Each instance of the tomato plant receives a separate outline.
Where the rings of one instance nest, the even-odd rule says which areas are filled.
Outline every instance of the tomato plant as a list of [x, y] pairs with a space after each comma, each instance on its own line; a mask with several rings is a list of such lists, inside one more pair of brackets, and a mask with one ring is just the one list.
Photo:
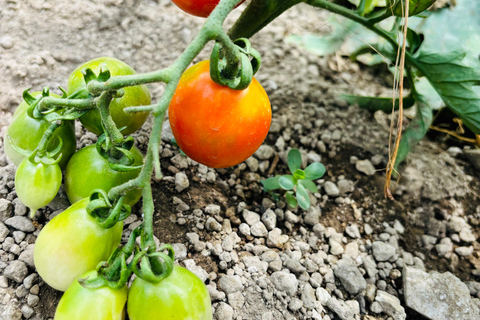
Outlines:
[[130, 288], [128, 297], [127, 306], [128, 315], [131, 320], [148, 320], [165, 319], [188, 320], [192, 319], [199, 320], [207, 320], [212, 319], [212, 314], [210, 296], [208, 290], [203, 282], [194, 274], [188, 270], [182, 267], [174, 266], [172, 273], [157, 284], [150, 283], [140, 278], [136, 278]]
[[[184, 11], [192, 15], [200, 17], [208, 17], [213, 10], [218, 4], [221, 0], [194, 0], [196, 1], [188, 0], [172, 0], [172, 2]], [[238, 4], [239, 5], [246, 0], [240, 0]]]
[[[141, 127], [148, 117], [148, 112], [139, 112], [128, 114], [124, 112], [124, 108], [132, 106], [149, 105], [151, 101], [150, 93], [146, 86], [141, 85], [139, 86], [127, 87], [123, 88], [124, 92], [122, 97], [113, 99], [110, 105], [110, 114], [117, 127], [121, 129], [122, 134], [127, 135], [133, 133]], [[132, 75], [136, 74], [135, 70], [125, 63], [117, 59], [109, 57], [103, 57], [91, 60], [83, 64], [73, 71], [69, 77], [68, 82], [68, 96], [82, 89], [86, 86], [82, 71], [89, 67], [95, 74], [99, 73], [102, 65], [106, 66], [112, 76]], [[100, 136], [103, 131], [100, 114], [98, 110], [94, 109], [85, 114], [79, 119], [86, 129]], [[87, 98], [88, 94], [78, 95], [78, 98]]]
[[65, 291], [72, 282], [82, 274], [95, 268], [98, 263], [107, 259], [120, 242], [124, 223], [120, 222], [110, 229], [102, 229], [93, 218], [85, 210], [90, 199], [86, 198], [75, 203], [50, 221], [40, 232], [36, 241], [34, 252], [34, 262], [38, 273], [47, 284], [58, 290]]
[[253, 154], [262, 143], [267, 135], [271, 121], [271, 109], [268, 97], [262, 86], [253, 78], [251, 83], [247, 89], [240, 91], [216, 84], [210, 78], [208, 61], [203, 61], [189, 68], [182, 76], [169, 107], [169, 120], [177, 144], [189, 157], [198, 162], [213, 168], [223, 168], [233, 166], [245, 160]]
[[[113, 289], [107, 286], [94, 289], [85, 288], [77, 281], [73, 281], [61, 298], [56, 310], [54, 320], [83, 320], [87, 319], [92, 320], [121, 320], [125, 319], [125, 306], [127, 299], [127, 295], [128, 291], [126, 286], [120, 289]], [[79, 278], [84, 278], [96, 276], [97, 271], [89, 271]]]
[[[108, 161], [98, 153], [95, 145], [90, 145], [78, 151], [70, 160], [67, 166], [65, 176], [65, 189], [70, 202], [74, 203], [84, 198], [89, 196], [92, 191], [96, 189], [102, 189], [107, 192], [114, 187], [137, 177], [141, 169], [123, 172], [114, 170], [110, 167]], [[141, 190], [134, 189], [127, 193], [124, 202], [132, 207], [141, 198]], [[143, 158], [141, 152], [134, 146], [132, 150], [135, 159], [134, 166], [141, 166], [143, 163]]]
[[[28, 116], [27, 110], [29, 106], [24, 100], [16, 109], [11, 123], [6, 132], [4, 138], [4, 147], [7, 157], [18, 167], [26, 154], [30, 154], [37, 147], [45, 132], [50, 125], [49, 122], [43, 119], [35, 119]], [[59, 137], [62, 141], [62, 149], [61, 147], [62, 158], [59, 164], [61, 168], [65, 168], [70, 158], [76, 150], [76, 146], [75, 125], [73, 121], [63, 121], [63, 123], [55, 132], [48, 148], [47, 151], [53, 150], [59, 143]], [[30, 95], [37, 97], [41, 95], [41, 92], [35, 92]], [[58, 95], [51, 94], [52, 97], [58, 97]]]
[[61, 185], [62, 179], [62, 173], [58, 164], [45, 164], [40, 162], [36, 163], [31, 161], [29, 157], [25, 157], [17, 169], [15, 177], [15, 187], [18, 198], [28, 207], [30, 208], [30, 215], [33, 216], [38, 209], [44, 207], [54, 199]]

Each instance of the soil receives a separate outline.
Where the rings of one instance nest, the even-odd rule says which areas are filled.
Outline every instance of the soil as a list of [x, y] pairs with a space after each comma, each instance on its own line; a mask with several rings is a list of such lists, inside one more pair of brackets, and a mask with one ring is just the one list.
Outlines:
[[[437, 256], [435, 250], [426, 249], [420, 241], [422, 234], [438, 235], [428, 225], [433, 221], [444, 221], [461, 207], [461, 214], [471, 225], [475, 234], [480, 234], [479, 214], [480, 175], [460, 156], [451, 156], [446, 150], [453, 144], [443, 136], [431, 136], [416, 147], [400, 170], [400, 178], [395, 187], [395, 201], [386, 200], [383, 194], [384, 172], [388, 157], [389, 115], [380, 112], [371, 113], [349, 105], [338, 97], [340, 93], [384, 95], [390, 91], [390, 75], [381, 68], [365, 67], [340, 56], [318, 57], [286, 41], [290, 35], [328, 32], [324, 26], [328, 13], [299, 4], [252, 38], [252, 44], [262, 55], [263, 63], [257, 78], [264, 86], [271, 100], [273, 112], [273, 125], [265, 143], [274, 147], [279, 161], [269, 160], [267, 170], [255, 173], [254, 180], [245, 165], [217, 171], [215, 183], [204, 180], [197, 166], [190, 166], [186, 171], [191, 184], [186, 191], [179, 193], [175, 190], [174, 176], [176, 171], [168, 158], [162, 159], [163, 174], [168, 178], [153, 183], [155, 214], [154, 233], [161, 243], [188, 243], [186, 233], [197, 232], [205, 242], [220, 239], [218, 235], [198, 228], [198, 221], [190, 220], [184, 225], [178, 225], [178, 212], [172, 199], [177, 196], [193, 210], [205, 208], [209, 204], [218, 204], [221, 208], [220, 218], [231, 220], [235, 231], [241, 218], [236, 209], [242, 201], [252, 211], [265, 212], [263, 199], [269, 196], [261, 191], [260, 178], [267, 178], [270, 168], [273, 174], [285, 174], [288, 170], [283, 158], [290, 147], [299, 148], [305, 156], [311, 152], [319, 155], [327, 170], [324, 181], [352, 180], [355, 189], [348, 197], [350, 201], [343, 202], [324, 196], [323, 190], [315, 198], [322, 212], [320, 223], [342, 233], [349, 224], [358, 223], [364, 240], [373, 239], [373, 235], [366, 235], [363, 227], [367, 223], [380, 233], [386, 224], [399, 220], [407, 228], [399, 242], [400, 247], [421, 257], [427, 270], [450, 271], [463, 281], [478, 280], [471, 271], [480, 268], [479, 245], [474, 246], [474, 255], [456, 261]], [[68, 76], [80, 63], [101, 56], [113, 56], [126, 62], [141, 73], [169, 66], [196, 34], [204, 20], [186, 15], [167, 0], [50, 1], [38, 0], [0, 0], [0, 42], [13, 44], [0, 46], [0, 132], [3, 136], [16, 106], [21, 102], [23, 90], [27, 88], [37, 91], [47, 86], [59, 94], [58, 86], [66, 87]], [[40, 302], [35, 309], [41, 320], [52, 317], [61, 294], [43, 284], [39, 294]], [[208, 273], [220, 273], [218, 256], [206, 256], [192, 250], [187, 255]], [[353, 158], [370, 159], [375, 156], [382, 160], [376, 164], [377, 174], [368, 177], [356, 169]], [[146, 141], [151, 125], [150, 121], [136, 135], [141, 150], [145, 151]], [[300, 224], [290, 229], [281, 227], [292, 239], [301, 233], [301, 228], [311, 228]], [[242, 194], [226, 183], [233, 175], [244, 186]], [[163, 92], [163, 85], [151, 85], [153, 100], [158, 100]], [[328, 140], [321, 134], [340, 130], [340, 140]], [[210, 44], [195, 61], [207, 59], [211, 49]], [[164, 141], [162, 147], [178, 154], [178, 149]], [[225, 24], [230, 26], [241, 9], [233, 13]], [[407, 310], [410, 319], [423, 319], [412, 310]], [[7, 165], [2, 148], [0, 152], [0, 165]], [[77, 128], [78, 136], [86, 135], [82, 128]], [[242, 242], [255, 242], [250, 238], [242, 236]], [[278, 146], [279, 137], [284, 137], [284, 146]], [[140, 215], [140, 206], [136, 206], [134, 214]], [[323, 149], [317, 145], [320, 140], [325, 142]], [[90, 141], [85, 137], [80, 146]], [[248, 319], [247, 309], [243, 318]], [[53, 212], [47, 208], [45, 214]]]

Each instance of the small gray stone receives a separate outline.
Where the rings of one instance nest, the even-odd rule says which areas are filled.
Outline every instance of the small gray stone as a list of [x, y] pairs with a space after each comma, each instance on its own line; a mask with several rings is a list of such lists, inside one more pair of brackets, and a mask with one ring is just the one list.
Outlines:
[[22, 318], [22, 313], [20, 309], [14, 304], [12, 303], [8, 303], [5, 307], [5, 308], [2, 314], [0, 314], [0, 319], [5, 320], [21, 320]]
[[460, 239], [465, 242], [470, 243], [475, 241], [476, 240], [476, 236], [473, 234], [472, 230], [468, 227], [463, 227], [459, 234]]
[[268, 145], [261, 145], [254, 154], [254, 156], [261, 160], [267, 160], [273, 157], [275, 153], [275, 152], [274, 148]]
[[261, 219], [265, 226], [269, 231], [274, 229], [276, 226], [277, 217], [274, 211], [270, 209], [267, 209], [263, 214], [261, 218]]
[[344, 249], [342, 245], [338, 242], [334, 240], [330, 239], [329, 243], [330, 247], [330, 253], [333, 255], [340, 255], [344, 253]]
[[306, 271], [306, 269], [298, 260], [289, 258], [290, 259], [285, 260], [284, 264], [288, 269], [294, 273], [299, 274]]
[[327, 307], [335, 313], [342, 320], [353, 320], [354, 318], [354, 311], [343, 301], [332, 297], [332, 298], [328, 300], [327, 305]]
[[23, 262], [18, 260], [14, 260], [5, 268], [4, 273], [5, 277], [12, 280], [16, 281], [18, 283], [22, 283], [25, 278], [28, 274], [28, 270], [26, 264]]
[[23, 315], [26, 319], [29, 319], [34, 313], [34, 309], [31, 307], [27, 305], [23, 305], [21, 309], [21, 311]]
[[377, 302], [381, 305], [383, 312], [390, 316], [395, 320], [406, 320], [406, 314], [404, 308], [402, 307], [398, 298], [384, 291], [378, 290], [375, 300]]
[[375, 301], [371, 304], [370, 309], [370, 311], [376, 314], [379, 314], [383, 312], [382, 306], [381, 306], [379, 302]]
[[244, 288], [240, 276], [236, 275], [224, 275], [219, 279], [218, 284], [218, 289], [228, 294], [237, 292], [241, 292]]
[[324, 187], [325, 192], [328, 196], [335, 197], [339, 196], [340, 192], [336, 184], [330, 181], [326, 181], [328, 182], [325, 182]]
[[215, 314], [214, 314], [216, 319], [227, 320], [232, 320], [233, 318], [233, 308], [229, 305], [223, 302], [220, 302], [217, 306], [215, 310]]
[[8, 200], [6, 199], [0, 198], [0, 222], [2, 222], [11, 217], [13, 213], [12, 207], [12, 203]]
[[270, 278], [276, 289], [280, 291], [285, 292], [290, 296], [294, 296], [297, 292], [298, 288], [298, 281], [294, 274], [289, 273], [282, 271], [277, 271], [272, 274]]
[[372, 176], [375, 174], [376, 170], [372, 163], [371, 164], [370, 160], [366, 159], [367, 160], [358, 160], [355, 164], [357, 171], [361, 172], [367, 175], [368, 176]]
[[259, 273], [264, 274], [267, 272], [268, 266], [268, 262], [263, 261], [262, 262], [258, 256], [247, 256], [243, 258], [242, 257], [242, 261], [249, 272], [254, 273]]
[[374, 278], [378, 272], [377, 267], [377, 265], [374, 258], [370, 255], [367, 255], [363, 260], [363, 266], [365, 270], [370, 278]]
[[214, 204], [210, 204], [206, 206], [204, 212], [211, 215], [219, 215], [221, 212], [221, 207], [218, 205]]
[[34, 250], [35, 244], [29, 244], [22, 252], [18, 258], [18, 260], [25, 262], [28, 266], [33, 268], [34, 266]]
[[208, 273], [200, 266], [196, 265], [195, 261], [192, 259], [187, 259], [189, 260], [184, 260], [184, 264], [186, 269], [187, 269], [193, 273], [204, 282], [208, 279]]
[[9, 218], [5, 221], [5, 225], [9, 226], [17, 230], [19, 230], [25, 232], [32, 232], [36, 230], [36, 229], [31, 220], [26, 217], [22, 216], [16, 216]]
[[463, 151], [464, 155], [467, 159], [472, 165], [476, 170], [480, 170], [480, 149], [468, 149], [470, 150], [465, 150]]
[[30, 290], [33, 286], [34, 284], [38, 279], [38, 275], [36, 273], [32, 273], [23, 280], [23, 283], [26, 289]]
[[303, 305], [308, 309], [313, 309], [317, 307], [316, 295], [315, 291], [309, 283], [306, 283], [301, 291], [301, 298], [303, 302]]
[[345, 231], [349, 237], [356, 239], [361, 238], [361, 235], [358, 226], [359, 225], [353, 224], [346, 227]]
[[267, 237], [268, 235], [268, 231], [265, 226], [260, 220], [259, 222], [258, 222], [251, 226], [251, 234], [256, 237]]
[[259, 161], [254, 157], [250, 157], [244, 162], [246, 163], [248, 167], [251, 172], [257, 172], [259, 168]]
[[299, 222], [300, 220], [298, 216], [291, 211], [289, 210], [288, 209], [285, 213], [285, 219], [289, 222], [293, 224], [295, 224]]
[[249, 226], [253, 226], [256, 223], [260, 221], [260, 216], [258, 213], [244, 209], [242, 213], [242, 215], [245, 221]]
[[177, 192], [180, 192], [184, 190], [189, 187], [189, 181], [187, 175], [183, 172], [177, 172], [175, 176], [175, 188]]
[[0, 37], [0, 46], [5, 49], [10, 49], [14, 46], [14, 42], [12, 38], [8, 35], [7, 35]]
[[479, 319], [479, 309], [471, 299], [468, 287], [455, 276], [449, 272], [442, 273], [434, 272], [427, 273], [421, 270], [407, 266], [404, 270], [403, 282], [404, 284], [404, 294], [406, 305], [429, 319], [436, 320], [466, 320]]
[[350, 294], [355, 295], [361, 292], [366, 289], [366, 281], [363, 277], [358, 268], [348, 259], [342, 259], [337, 262], [337, 267], [334, 272], [335, 276], [340, 279], [343, 286]]
[[27, 297], [27, 304], [32, 307], [36, 306], [37, 305], [39, 301], [39, 297], [36, 295], [29, 294]]
[[320, 208], [317, 206], [312, 206], [314, 205], [310, 206], [305, 215], [304, 219], [304, 223], [308, 225], [313, 226], [319, 223], [321, 212]]
[[297, 298], [293, 298], [289, 303], [288, 307], [291, 311], [295, 312], [299, 310], [303, 307], [303, 301]]
[[350, 193], [354, 191], [354, 185], [353, 181], [342, 179], [337, 182], [337, 188], [338, 186], [340, 196], [344, 196], [345, 194]]
[[455, 253], [456, 253], [460, 256], [465, 256], [463, 257], [469, 256], [473, 254], [473, 246], [465, 247], [467, 246], [461, 246], [463, 247], [458, 247], [455, 249]]
[[239, 232], [245, 236], [247, 236], [251, 235], [250, 227], [249, 225], [245, 223], [241, 223], [239, 227]]
[[375, 241], [374, 243], [373, 241], [372, 247], [373, 255], [377, 261], [381, 262], [389, 260], [395, 253], [396, 251], [395, 247], [394, 247], [390, 244], [379, 241]]
[[211, 231], [215, 231], [219, 232], [222, 230], [222, 226], [215, 218], [211, 217], [209, 217], [206, 222], [205, 225], [207, 230]]
[[273, 230], [268, 233], [267, 240], [267, 246], [272, 247], [283, 248], [284, 244], [288, 242], [289, 238], [289, 236], [287, 235], [283, 235], [281, 229], [277, 228], [274, 228]]
[[3, 242], [8, 235], [9, 234], [9, 230], [5, 225], [4, 223], [0, 222], [0, 242]]
[[183, 155], [179, 153], [170, 159], [176, 168], [180, 169], [184, 169], [188, 168], [188, 158]]
[[322, 287], [320, 287], [316, 289], [316, 296], [318, 300], [321, 304], [325, 306], [331, 297], [330, 293], [324, 288]]
[[7, 288], [8, 286], [8, 280], [4, 275], [0, 275], [0, 288]]

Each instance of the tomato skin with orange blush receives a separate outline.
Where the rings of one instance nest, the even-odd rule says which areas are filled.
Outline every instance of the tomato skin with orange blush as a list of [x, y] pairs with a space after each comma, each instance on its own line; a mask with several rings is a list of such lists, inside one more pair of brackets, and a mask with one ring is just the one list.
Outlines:
[[213, 168], [225, 168], [239, 164], [251, 156], [263, 142], [269, 131], [272, 116], [270, 102], [265, 91], [254, 77], [251, 83], [247, 89], [240, 91], [231, 89], [217, 84], [211, 80], [209, 72], [209, 61], [203, 61], [188, 69], [181, 78], [169, 108], [169, 120], [176, 142], [185, 154], [195, 161]]
[[[195, 16], [207, 18], [210, 14], [218, 4], [221, 0], [171, 0], [174, 4], [187, 13]], [[237, 6], [246, 0], [240, 0]]]

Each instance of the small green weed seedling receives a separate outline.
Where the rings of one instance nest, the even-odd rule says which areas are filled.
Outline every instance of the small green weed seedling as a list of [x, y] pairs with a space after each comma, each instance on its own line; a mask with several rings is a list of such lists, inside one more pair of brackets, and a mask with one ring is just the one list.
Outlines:
[[316, 184], [312, 181], [320, 178], [324, 175], [326, 170], [323, 164], [316, 162], [309, 165], [304, 170], [300, 169], [302, 161], [301, 154], [298, 149], [291, 149], [288, 154], [287, 161], [291, 175], [278, 175], [261, 181], [263, 185], [264, 191], [269, 192], [277, 202], [279, 199], [279, 194], [272, 191], [274, 190], [281, 189], [285, 190], [285, 197], [288, 205], [293, 208], [297, 208], [297, 203], [302, 209], [307, 210], [310, 206], [310, 199], [307, 190], [313, 193], [319, 192]]

